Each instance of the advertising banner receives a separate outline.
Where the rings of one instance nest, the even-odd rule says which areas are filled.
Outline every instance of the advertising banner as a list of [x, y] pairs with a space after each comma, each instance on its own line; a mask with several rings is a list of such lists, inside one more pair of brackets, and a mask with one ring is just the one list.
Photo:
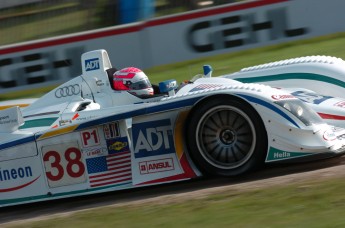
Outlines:
[[345, 31], [345, 15], [342, 11], [345, 7], [345, 1], [341, 0], [324, 1], [320, 0], [258, 0], [226, 5], [164, 17], [161, 17], [146, 21], [85, 32], [8, 46], [0, 47], [0, 94], [17, 90], [35, 88], [64, 82], [71, 78], [81, 74], [80, 57], [82, 53], [97, 49], [106, 49], [112, 62], [113, 67], [120, 68], [130, 66], [138, 67], [143, 69], [159, 65], [178, 62], [269, 45]]

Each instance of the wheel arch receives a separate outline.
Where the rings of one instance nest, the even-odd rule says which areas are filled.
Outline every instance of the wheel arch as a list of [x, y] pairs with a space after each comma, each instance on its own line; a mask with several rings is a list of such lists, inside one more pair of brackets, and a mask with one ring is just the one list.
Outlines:
[[[260, 118], [262, 122], [264, 122], [263, 119], [260, 114], [252, 104], [245, 99], [239, 96], [234, 95], [230, 94], [212, 94], [214, 95], [207, 96], [201, 99], [195, 103], [188, 114], [187, 118], [186, 119], [186, 123], [188, 123], [192, 117], [194, 112], [200, 107], [211, 100], [219, 98], [226, 98], [233, 99], [238, 101], [243, 102], [250, 106], [256, 113]], [[266, 127], [265, 128], [266, 130]]]
[[[235, 95], [229, 94], [216, 94], [208, 96], [207, 96], [201, 99], [196, 103], [193, 106], [188, 113], [187, 117], [185, 120], [184, 128], [183, 132], [185, 140], [186, 145], [187, 153], [190, 154], [192, 149], [189, 147], [187, 138], [189, 125], [195, 113], [197, 113], [200, 108], [201, 107], [205, 104], [212, 101], [212, 100], [225, 99], [231, 99], [232, 101], [236, 101], [244, 104], [251, 109], [251, 111], [262, 121], [260, 121], [265, 132], [265, 136], [266, 140], [268, 139], [268, 135], [267, 133], [266, 126], [262, 117], [255, 107], [249, 102], [245, 99], [241, 97]], [[265, 156], [262, 157], [262, 166], [263, 164], [267, 154], [268, 142], [268, 140], [266, 146], [266, 151], [264, 151]], [[200, 167], [197, 163], [196, 165], [200, 170]], [[201, 170], [205, 175], [205, 170]], [[194, 160], [193, 163], [196, 163]], [[232, 176], [234, 175], [229, 175]]]

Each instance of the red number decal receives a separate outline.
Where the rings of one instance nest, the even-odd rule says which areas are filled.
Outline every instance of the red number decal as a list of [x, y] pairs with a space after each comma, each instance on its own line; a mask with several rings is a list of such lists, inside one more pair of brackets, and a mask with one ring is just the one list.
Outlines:
[[59, 153], [55, 151], [50, 151], [46, 153], [43, 158], [44, 161], [47, 162], [51, 159], [49, 158], [52, 157], [54, 158], [54, 161], [51, 163], [50, 164], [52, 168], [56, 168], [58, 172], [57, 171], [57, 175], [53, 175], [52, 172], [46, 172], [47, 178], [53, 181], [57, 181], [61, 179], [62, 178], [64, 174], [64, 170], [60, 163], [61, 161], [61, 159]]
[[[64, 158], [67, 160], [66, 171], [69, 177], [76, 178], [80, 177], [83, 175], [85, 171], [85, 167], [82, 161], [81, 160], [81, 153], [79, 149], [74, 147], [72, 147], [67, 149], [64, 153]], [[64, 167], [61, 164], [61, 158], [59, 153], [55, 151], [48, 151], [44, 156], [43, 158], [44, 162], [49, 162], [51, 157], [53, 157], [54, 161], [49, 163], [52, 168], [58, 169], [57, 170], [57, 174], [53, 175], [51, 171], [47, 172], [46, 173], [48, 179], [52, 181], [58, 181], [62, 179], [64, 177], [65, 171]], [[78, 167], [74, 171], [73, 167]]]
[[92, 129], [92, 131], [88, 130], [83, 132], [81, 132], [83, 147], [87, 147], [100, 144], [99, 143], [99, 139], [97, 129]]
[[[81, 157], [81, 153], [79, 149], [73, 147], [68, 149], [67, 149], [65, 153], [65, 158], [68, 162], [66, 169], [69, 176], [74, 177], [72, 178], [77, 178], [83, 175], [85, 171], [85, 167], [83, 163], [80, 161]], [[77, 166], [78, 167], [78, 171], [76, 173], [73, 169], [73, 166]], [[75, 153], [75, 157], [73, 159], [71, 155], [71, 154]]]

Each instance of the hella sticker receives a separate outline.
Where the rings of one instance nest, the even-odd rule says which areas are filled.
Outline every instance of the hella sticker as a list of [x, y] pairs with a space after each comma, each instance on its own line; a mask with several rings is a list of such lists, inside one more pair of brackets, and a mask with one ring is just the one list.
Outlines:
[[91, 59], [85, 60], [85, 69], [86, 71], [90, 71], [100, 69], [99, 58], [95, 58]]
[[134, 149], [134, 153], [136, 158], [140, 158], [159, 155], [167, 154], [175, 152], [172, 129], [170, 119], [163, 119], [165, 120], [152, 121], [133, 125], [133, 129], [132, 133], [133, 135]]

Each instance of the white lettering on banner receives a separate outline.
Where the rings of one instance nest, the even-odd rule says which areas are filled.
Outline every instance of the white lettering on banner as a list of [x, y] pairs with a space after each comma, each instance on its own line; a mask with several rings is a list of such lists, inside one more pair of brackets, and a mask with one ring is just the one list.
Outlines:
[[[266, 31], [268, 40], [276, 40], [287, 37], [301, 36], [307, 33], [307, 28], [288, 28], [287, 12], [286, 8], [280, 8], [276, 9], [268, 10], [265, 13], [267, 20], [258, 22], [255, 19], [256, 14], [246, 12], [241, 14], [203, 21], [197, 23], [191, 26], [187, 34], [187, 43], [195, 52], [206, 52], [237, 47], [260, 42], [258, 34], [259, 31]], [[207, 43], [201, 43], [199, 39], [207, 40]], [[245, 38], [239, 39], [240, 35]]]
[[19, 55], [15, 57], [5, 57], [1, 56], [0, 61], [0, 88], [12, 88], [16, 87], [19, 88], [26, 85], [65, 80], [75, 77], [81, 73], [80, 60], [79, 60], [82, 53], [84, 53], [84, 46], [77, 46], [72, 48], [66, 48], [62, 47], [53, 51], [41, 50], [39, 51], [34, 49], [28, 54], [23, 54], [19, 53]]
[[[122, 58], [117, 59], [116, 65], [135, 65], [145, 68], [219, 54], [226, 53], [232, 50], [237, 51], [300, 39], [309, 38], [345, 31], [345, 24], [337, 22], [343, 21], [345, 17], [342, 11], [345, 6], [345, 0], [332, 0], [332, 4], [322, 0], [313, 0], [313, 4], [306, 0], [292, 1], [252, 1], [206, 9], [199, 12], [191, 12], [181, 15], [173, 15], [168, 18], [156, 18], [146, 21], [124, 26], [104, 28], [101, 32], [97, 30], [90, 31], [86, 34], [74, 34], [63, 37], [58, 37], [26, 44], [22, 44], [11, 47], [0, 47], [0, 94], [16, 90], [29, 89], [31, 84], [37, 85], [46, 82], [59, 82], [64, 81], [81, 74], [80, 56], [87, 50], [94, 50], [100, 47], [106, 49], [111, 59], [122, 53]], [[149, 45], [140, 41], [143, 34], [148, 38]], [[166, 55], [170, 50], [174, 50], [174, 55]], [[303, 14], [303, 9], [308, 9], [308, 15]], [[146, 53], [145, 58], [139, 53]], [[170, 45], [173, 40], [175, 45]], [[91, 68], [96, 67], [96, 63]]]

